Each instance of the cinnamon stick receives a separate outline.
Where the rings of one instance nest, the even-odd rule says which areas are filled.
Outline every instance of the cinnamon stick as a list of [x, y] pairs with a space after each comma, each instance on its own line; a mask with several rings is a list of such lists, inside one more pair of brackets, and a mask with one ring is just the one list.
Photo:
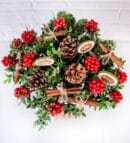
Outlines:
[[56, 37], [64, 36], [66, 34], [62, 31], [58, 31], [54, 32]]
[[[124, 63], [114, 54], [112, 53], [111, 57], [110, 58], [114, 63], [120, 67], [122, 67]], [[104, 44], [99, 44], [100, 49], [106, 53], [106, 54], [110, 52], [109, 51], [108, 48], [103, 45]]]
[[[85, 103], [85, 105], [93, 106], [97, 106], [98, 104], [98, 102], [93, 100], [87, 100]], [[76, 98], [68, 97], [68, 98], [68, 102], [79, 103], [81, 102], [75, 99]]]
[[[68, 88], [67, 91], [72, 91], [81, 90], [83, 88], [81, 87], [74, 87], [72, 88]], [[59, 92], [59, 90], [57, 89], [48, 89], [47, 88], [46, 93], [50, 93]]]
[[41, 37], [37, 37], [36, 40], [38, 42], [40, 42], [44, 40], [44, 37], [40, 36]]
[[[59, 89], [47, 89], [45, 93], [47, 94], [45, 95], [50, 97], [53, 96], [57, 96], [61, 95], [61, 91], [60, 93]], [[74, 88], [70, 88], [66, 89], [67, 94], [79, 94], [83, 91], [81, 91], [82, 88], [81, 87], [77, 87], [77, 89], [75, 86]]]
[[[64, 36], [65, 35], [63, 31], [57, 31], [55, 32], [54, 33], [56, 37]], [[45, 36], [46, 37], [39, 36], [41, 37], [37, 37], [36, 40], [38, 42], [44, 41], [43, 40], [47, 37]]]
[[[61, 92], [56, 92], [58, 93], [53, 93], [45, 94], [49, 97], [62, 95], [61, 94]], [[80, 94], [82, 92], [80, 91], [68, 91], [67, 94]]]
[[14, 80], [13, 78], [14, 83], [17, 83], [19, 79], [20, 74], [22, 66], [22, 58], [21, 53], [16, 67], [16, 72], [14, 76]]

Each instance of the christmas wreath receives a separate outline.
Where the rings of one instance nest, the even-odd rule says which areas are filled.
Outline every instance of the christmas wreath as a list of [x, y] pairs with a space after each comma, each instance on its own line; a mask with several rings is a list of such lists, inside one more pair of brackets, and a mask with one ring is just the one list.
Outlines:
[[71, 14], [64, 11], [60, 11], [55, 18], [51, 19], [47, 24], [42, 26], [42, 34], [38, 37], [36, 31], [32, 30], [27, 30], [22, 33], [20, 38], [13, 39], [10, 48], [9, 55], [3, 57], [2, 62], [5, 67], [7, 72], [6, 75], [7, 79], [3, 82], [7, 83], [14, 81], [17, 87], [14, 90], [14, 96], [16, 97], [28, 108], [36, 109], [37, 120], [35, 121], [35, 125], [39, 125], [40, 129], [47, 125], [51, 118], [56, 116], [73, 117], [85, 116], [84, 105], [93, 106], [95, 110], [98, 108], [99, 110], [104, 109], [113, 108], [124, 98], [119, 90], [123, 88], [123, 84], [127, 79], [127, 75], [122, 69], [124, 64], [124, 60], [118, 57], [114, 54], [115, 42], [111, 40], [104, 40], [100, 38], [98, 23], [93, 20], [83, 19], [76, 21], [75, 17]]

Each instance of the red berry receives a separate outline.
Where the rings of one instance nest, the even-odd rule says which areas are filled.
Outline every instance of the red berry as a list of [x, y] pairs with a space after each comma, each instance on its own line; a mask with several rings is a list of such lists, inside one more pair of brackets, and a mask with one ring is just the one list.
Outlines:
[[85, 61], [84, 59], [85, 68], [90, 71], [97, 71], [98, 70], [100, 66], [100, 62], [97, 58], [96, 55], [91, 55], [93, 56], [86, 57]]
[[61, 105], [60, 104], [56, 104], [55, 107], [56, 108], [61, 108]]
[[56, 104], [56, 102], [53, 102], [49, 105], [53, 108], [54, 108]]
[[22, 42], [21, 39], [17, 38], [19, 39], [13, 39], [12, 44], [13, 47], [16, 48], [20, 48], [18, 47], [22, 46]]
[[52, 116], [56, 115], [62, 112], [63, 107], [62, 104], [61, 104], [57, 102], [53, 102], [48, 105], [47, 106], [48, 108], [49, 106], [51, 110], [52, 109], [50, 113]]
[[9, 56], [4, 56], [1, 62], [2, 62], [3, 65], [7, 67], [16, 65], [17, 61], [16, 56], [14, 55], [7, 55]]
[[32, 31], [24, 31], [21, 35], [21, 37], [24, 43], [28, 44], [34, 42], [35, 40], [35, 34], [34, 30], [30, 30]]
[[96, 22], [92, 19], [93, 20], [91, 20], [88, 22], [84, 24], [84, 28], [90, 31], [91, 32], [93, 32], [97, 30], [98, 28], [98, 23]]
[[93, 94], [100, 94], [104, 91], [105, 85], [105, 84], [104, 80], [100, 79], [94, 79], [96, 80], [91, 80], [88, 84], [89, 91]]
[[53, 116], [57, 114], [57, 110], [55, 109], [54, 109], [49, 113]]
[[55, 30], [59, 31], [65, 29], [67, 26], [65, 19], [62, 17], [58, 17], [58, 18], [54, 20], [53, 25]]
[[113, 99], [116, 104], [120, 102], [123, 98], [122, 94], [118, 91], [111, 91], [109, 94], [112, 99]]
[[26, 67], [31, 67], [33, 65], [33, 61], [37, 56], [38, 54], [37, 53], [27, 52], [23, 57], [23, 66]]
[[117, 76], [119, 83], [123, 84], [123, 83], [127, 81], [128, 76], [127, 76], [126, 72], [120, 71], [122, 70], [118, 70], [116, 71], [117, 75]]
[[58, 114], [61, 113], [62, 110], [59, 108], [57, 109], [56, 110], [57, 115]]
[[14, 92], [14, 96], [18, 98], [22, 97], [22, 96], [26, 97], [30, 96], [30, 90], [23, 85], [21, 85], [21, 86], [15, 89]]

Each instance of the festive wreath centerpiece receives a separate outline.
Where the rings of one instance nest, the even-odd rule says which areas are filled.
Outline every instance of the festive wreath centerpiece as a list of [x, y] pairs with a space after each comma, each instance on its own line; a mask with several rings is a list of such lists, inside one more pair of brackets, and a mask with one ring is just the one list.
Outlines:
[[64, 11], [60, 11], [55, 18], [51, 19], [47, 24], [42, 26], [42, 34], [38, 37], [36, 31], [32, 30], [27, 30], [22, 33], [20, 38], [14, 39], [11, 44], [10, 47], [9, 55], [3, 57], [2, 62], [5, 67], [6, 65], [6, 78], [5, 83], [9, 83], [13, 80], [17, 87], [14, 90], [14, 96], [16, 97], [29, 108], [36, 109], [37, 121], [36, 119], [35, 125], [39, 125], [40, 128], [44, 127], [52, 117], [56, 116], [73, 117], [85, 116], [84, 105], [92, 106], [96, 109], [97, 107], [99, 110], [104, 109], [113, 108], [124, 98], [119, 90], [123, 88], [123, 84], [127, 79], [127, 74], [122, 70], [124, 63], [123, 59], [119, 58], [114, 54], [115, 44], [112, 40], [101, 40], [99, 33], [98, 23], [93, 20], [83, 19], [76, 21], [75, 17], [71, 14]]

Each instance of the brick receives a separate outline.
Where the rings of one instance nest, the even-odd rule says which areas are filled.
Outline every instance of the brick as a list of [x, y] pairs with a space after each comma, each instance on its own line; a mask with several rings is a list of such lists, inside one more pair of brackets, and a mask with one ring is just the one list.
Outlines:
[[116, 31], [124, 32], [122, 31], [127, 32], [129, 31], [130, 33], [130, 27], [129, 29], [130, 25], [130, 24], [110, 24], [112, 25], [108, 24], [99, 23], [99, 26], [101, 30], [104, 30], [109, 32], [110, 31], [116, 32], [114, 31], [118, 32]]
[[43, 27], [43, 22], [40, 24], [30, 24], [29, 28], [34, 29], [38, 34], [39, 36], [42, 32], [41, 27]]
[[76, 18], [80, 19], [78, 18], [83, 18], [94, 19], [100, 23], [113, 23], [111, 24], [119, 22], [118, 21], [118, 10], [71, 10], [76, 17]]
[[129, 42], [130, 38], [130, 33], [128, 32], [121, 32], [119, 31], [115, 32], [111, 31], [107, 32], [103, 30], [101, 30], [101, 35], [102, 39], [106, 39], [115, 40], [119, 40], [124, 41], [128, 40]]
[[122, 23], [126, 24], [130, 24], [130, 10], [121, 10], [120, 13], [119, 18], [119, 22]]
[[15, 38], [20, 37], [20, 33], [23, 31], [19, 32], [6, 32], [4, 33], [4, 37], [1, 39], [6, 41], [10, 40], [11, 41]]
[[67, 8], [67, 3], [66, 2], [62, 0], [63, 1], [57, 0], [53, 1], [55, 0], [46, 0], [44, 1], [34, 1], [33, 4], [33, 9], [52, 9], [50, 10], [58, 9], [59, 10]]
[[2, 17], [1, 21], [0, 19], [0, 24], [33, 24], [31, 23], [36, 24], [40, 24], [44, 22], [47, 22], [53, 15], [52, 11], [46, 10], [28, 10], [24, 11], [10, 12], [7, 12], [9, 11], [3, 12], [0, 13], [0, 17]]
[[5, 36], [4, 32], [0, 32], [0, 39], [3, 40]]
[[22, 1], [18, 2], [20, 1], [15, 2], [7, 1], [3, 1], [1, 2], [0, 3], [0, 11], [7, 11], [8, 9], [8, 11], [12, 10], [17, 11], [15, 10], [20, 10], [31, 9], [32, 5], [32, 3], [28, 1]]
[[116, 3], [121, 2], [123, 1], [124, 2], [129, 2], [129, 0], [97, 0], [99, 1], [93, 0], [75, 0], [77, 1], [73, 0], [65, 0], [63, 1], [70, 2], [87, 2], [85, 1], [90, 2], [97, 2], [95, 3], [100, 2], [109, 2], [107, 1], [112, 2], [118, 2]]
[[[35, 10], [34, 13], [33, 17], [34, 15], [34, 17], [32, 21], [33, 24], [33, 20], [35, 24], [40, 24], [47, 23], [52, 17], [53, 19], [53, 15], [54, 16], [52, 11], [50, 10]], [[37, 21], [34, 21], [35, 20]]]
[[77, 2], [73, 1], [68, 1], [68, 8], [73, 9], [79, 9], [83, 10], [84, 9], [86, 10], [91, 9], [95, 10], [96, 9], [129, 9], [130, 7], [130, 2], [125, 2], [125, 3], [122, 1], [116, 2], [118, 1], [104, 1], [106, 2], [102, 1], [98, 1], [100, 2], [94, 1], [77, 1], [79, 2], [75, 1]]
[[1, 24], [0, 27], [0, 32], [6, 32], [4, 31], [9, 32], [20, 31], [25, 30], [26, 27], [30, 27], [29, 24], [17, 25], [19, 24]]
[[[2, 53], [0, 56], [0, 61], [2, 59], [3, 55], [7, 55], [8, 53], [10, 42], [11, 41], [6, 41], [2, 40], [1, 42], [0, 40], [0, 53]], [[0, 37], [0, 39], [1, 39], [1, 38]]]
[[130, 11], [129, 9], [130, 5], [130, 1], [128, 0], [123, 0], [125, 1], [119, 0], [107, 0], [101, 1], [103, 0], [98, 0], [98, 2], [95, 0], [63, 0], [5, 0], [0, 2], [0, 39], [8, 40], [12, 40], [12, 38], [20, 36], [21, 32], [26, 29], [27, 26], [30, 29], [34, 28], [38, 33], [39, 35], [41, 32], [41, 28], [43, 23], [47, 23], [50, 19], [54, 17], [59, 10], [65, 10], [72, 13], [77, 19], [82, 18], [95, 19], [95, 21], [98, 21], [102, 34], [109, 38], [111, 34], [114, 38], [120, 39], [118, 38], [122, 39], [130, 39], [130, 34], [129, 36], [130, 28]]

